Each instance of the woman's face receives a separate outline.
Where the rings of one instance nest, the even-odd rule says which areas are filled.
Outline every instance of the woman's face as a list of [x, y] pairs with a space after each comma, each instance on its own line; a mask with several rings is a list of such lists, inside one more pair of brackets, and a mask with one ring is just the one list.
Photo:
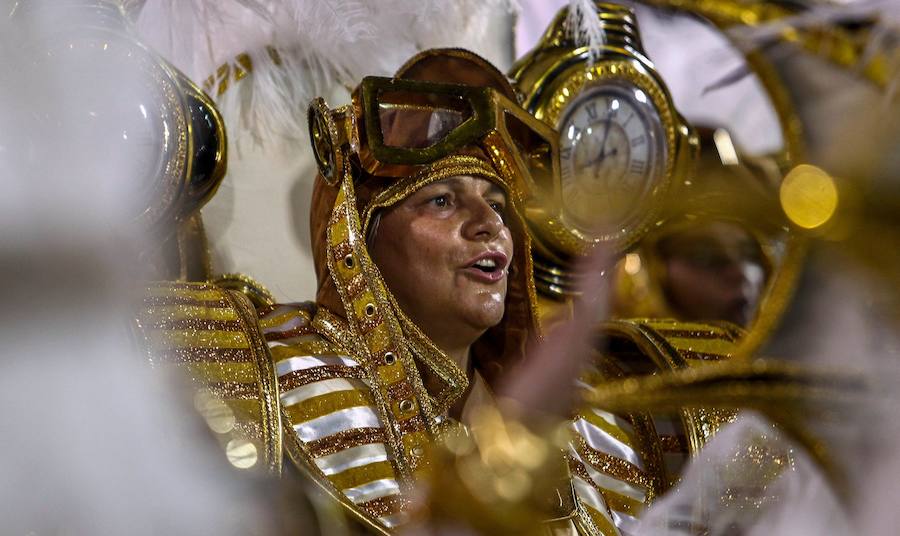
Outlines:
[[753, 318], [766, 281], [763, 254], [758, 243], [752, 235], [739, 226], [727, 222], [717, 221], [706, 223], [667, 238], [670, 251], [665, 258], [666, 274], [664, 289], [670, 304], [684, 320], [726, 320], [745, 327]]
[[504, 221], [507, 201], [503, 190], [489, 180], [471, 176], [458, 176], [428, 184], [382, 214], [370, 249], [373, 258], [389, 288], [406, 314], [440, 347], [446, 350], [470, 344], [489, 328], [499, 323], [503, 317], [508, 280], [508, 270], [514, 253], [511, 234]]

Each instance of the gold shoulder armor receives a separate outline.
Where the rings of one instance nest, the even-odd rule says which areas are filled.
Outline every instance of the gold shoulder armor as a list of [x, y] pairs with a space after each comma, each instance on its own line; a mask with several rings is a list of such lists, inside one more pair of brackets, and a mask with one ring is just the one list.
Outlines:
[[745, 331], [737, 326], [726, 322], [707, 323], [685, 322], [670, 319], [627, 319], [604, 322], [601, 326], [601, 331], [608, 341], [606, 357], [620, 364], [633, 373], [647, 373], [656, 370], [674, 370], [696, 366], [707, 362], [728, 360], [732, 357]]
[[[672, 319], [629, 319], [606, 322], [601, 328], [608, 341], [608, 350], [603, 358], [622, 368], [626, 375], [652, 374], [657, 371], [677, 370], [695, 367], [714, 362], [727, 361], [733, 357], [745, 333], [739, 326], [724, 322], [706, 323], [677, 321]], [[712, 437], [721, 426], [733, 420], [735, 412], [705, 408], [684, 408], [680, 416], [683, 423], [689, 452], [692, 456]]]
[[[721, 426], [733, 420], [734, 411], [700, 407], [681, 408], [676, 414], [637, 413], [614, 414], [597, 407], [587, 406], [577, 414], [574, 423], [576, 435], [570, 466], [574, 475], [589, 483], [597, 482], [596, 473], [605, 474], [601, 482], [614, 480], [618, 483], [610, 489], [609, 484], [596, 486], [612, 513], [636, 516], [640, 510], [677, 482], [684, 462], [696, 454]], [[711, 362], [729, 360], [733, 355], [743, 334], [741, 328], [725, 323], [689, 323], [663, 319], [628, 319], [602, 323], [600, 331], [605, 340], [604, 350], [595, 357], [595, 368], [584, 378], [588, 386], [597, 386], [609, 381], [695, 367]], [[625, 489], [630, 493], [624, 494], [613, 489]]]
[[256, 310], [244, 294], [207, 283], [160, 282], [151, 284], [146, 288], [134, 321], [137, 340], [146, 349], [148, 358], [154, 366], [176, 370], [191, 380], [196, 408], [206, 420], [234, 466], [244, 469], [256, 468], [276, 474], [281, 472], [282, 446], [277, 382], [271, 359], [258, 323]]

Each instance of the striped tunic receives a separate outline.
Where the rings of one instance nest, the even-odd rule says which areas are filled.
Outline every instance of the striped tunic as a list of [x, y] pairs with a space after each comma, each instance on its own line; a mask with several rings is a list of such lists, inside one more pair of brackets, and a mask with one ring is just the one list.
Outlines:
[[[385, 443], [384, 426], [375, 408], [369, 381], [355, 357], [321, 335], [313, 326], [314, 307], [310, 304], [280, 305], [261, 314], [260, 324], [274, 362], [283, 411], [296, 440], [313, 465], [319, 479], [329, 483], [345, 504], [354, 506], [390, 530], [405, 523], [404, 498]], [[651, 501], [674, 483], [674, 476], [689, 453], [681, 416], [615, 415], [596, 408], [583, 408], [571, 422], [572, 439], [566, 454], [578, 512], [588, 520], [589, 533], [626, 536], [634, 531], [639, 514]], [[689, 366], [688, 362], [724, 357], [732, 338], [725, 329], [692, 326], [693, 330], [681, 330], [659, 339], [661, 352], [655, 359], [657, 368], [668, 358], [672, 367]], [[628, 375], [629, 364], [616, 355], [597, 356], [605, 371], [588, 375], [580, 386], [589, 390], [591, 381], [602, 381], [603, 377]], [[672, 323], [617, 323], [618, 329], [629, 331], [633, 340], [660, 338], [660, 332], [674, 329]]]
[[[583, 408], [572, 421], [573, 439], [567, 454], [576, 494], [598, 527], [606, 534], [619, 533], [626, 536], [635, 531], [639, 514], [657, 497], [676, 484], [683, 465], [721, 426], [733, 420], [734, 412], [704, 408], [685, 408], [676, 414], [643, 414], [615, 415], [597, 408]], [[581, 380], [580, 387], [590, 389], [592, 384], [625, 377], [700, 366], [707, 362], [727, 360], [731, 357], [743, 334], [738, 327], [726, 324], [688, 323], [665, 319], [634, 319], [609, 322], [602, 327], [610, 342], [609, 349], [595, 359], [595, 369]]]
[[[386, 439], [385, 426], [374, 403], [372, 384], [354, 354], [322, 334], [314, 325], [314, 304], [277, 305], [255, 313], [242, 295], [207, 284], [160, 283], [149, 286], [136, 320], [136, 332], [154, 362], [184, 371], [199, 389], [195, 402], [236, 468], [260, 467], [278, 473], [283, 451], [355, 517], [378, 531], [392, 531], [406, 523], [406, 502]], [[576, 517], [547, 528], [555, 534], [629, 535], [634, 529], [637, 517], [646, 506], [676, 482], [681, 463], [731, 416], [700, 408], [684, 409], [677, 415], [615, 415], [596, 408], [582, 408], [571, 422], [571, 442], [565, 454], [571, 478]], [[615, 346], [596, 359], [597, 369], [580, 380], [581, 389], [611, 378], [693, 366], [705, 362], [730, 358], [740, 333], [732, 327], [657, 321], [616, 321], [603, 327]]]
[[405, 522], [400, 488], [385, 442], [384, 426], [375, 410], [372, 392], [363, 369], [357, 360], [318, 333], [312, 326], [312, 308], [307, 304], [279, 305], [261, 314], [260, 324], [275, 366], [283, 412], [299, 446], [312, 462], [318, 477], [329, 483], [342, 499], [354, 505], [386, 527], [393, 528]]

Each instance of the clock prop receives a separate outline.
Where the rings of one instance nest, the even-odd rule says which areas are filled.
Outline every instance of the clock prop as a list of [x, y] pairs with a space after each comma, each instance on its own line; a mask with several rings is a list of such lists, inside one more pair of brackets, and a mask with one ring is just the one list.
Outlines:
[[607, 40], [598, 51], [576, 44], [567, 25], [568, 9], [560, 11], [537, 46], [513, 67], [511, 74], [524, 98], [524, 108], [559, 131], [560, 175], [556, 199], [536, 200], [526, 211], [536, 246], [536, 274], [541, 291], [561, 297], [571, 293], [570, 267], [574, 259], [598, 245], [622, 254], [665, 218], [665, 203], [688, 177], [699, 145], [695, 132], [676, 110], [667, 88], [643, 50], [635, 16], [629, 8], [613, 4], [597, 3], [597, 14]]

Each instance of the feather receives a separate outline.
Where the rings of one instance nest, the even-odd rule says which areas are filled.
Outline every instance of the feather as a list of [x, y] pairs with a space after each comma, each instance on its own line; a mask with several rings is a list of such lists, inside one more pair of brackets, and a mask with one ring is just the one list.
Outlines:
[[390, 75], [406, 60], [420, 50], [441, 46], [462, 46], [476, 51], [490, 31], [486, 23], [489, 14], [502, 10], [513, 11], [517, 5], [514, 0], [462, 0], [450, 2], [442, 0], [138, 0], [142, 5], [129, 8], [135, 15], [135, 25], [141, 38], [194, 80], [207, 82], [204, 87], [217, 101], [227, 120], [250, 133], [258, 143], [274, 137], [295, 137], [306, 135], [306, 106], [314, 96], [331, 93], [336, 86], [353, 87], [366, 75]]
[[606, 37], [594, 0], [569, 0], [568, 14], [565, 23], [577, 47], [587, 46], [590, 50], [589, 61], [590, 65], [600, 57], [602, 47], [605, 43]]
[[890, 74], [886, 88], [887, 99], [891, 101], [900, 83], [900, 0], [853, 0], [838, 4], [819, 2], [807, 2], [804, 9], [791, 16], [755, 26], [739, 26], [731, 29], [728, 33], [743, 50], [752, 51], [776, 40], [788, 29], [808, 29], [823, 28], [844, 23], [873, 22], [858, 67], [863, 68], [880, 55], [885, 61]]

